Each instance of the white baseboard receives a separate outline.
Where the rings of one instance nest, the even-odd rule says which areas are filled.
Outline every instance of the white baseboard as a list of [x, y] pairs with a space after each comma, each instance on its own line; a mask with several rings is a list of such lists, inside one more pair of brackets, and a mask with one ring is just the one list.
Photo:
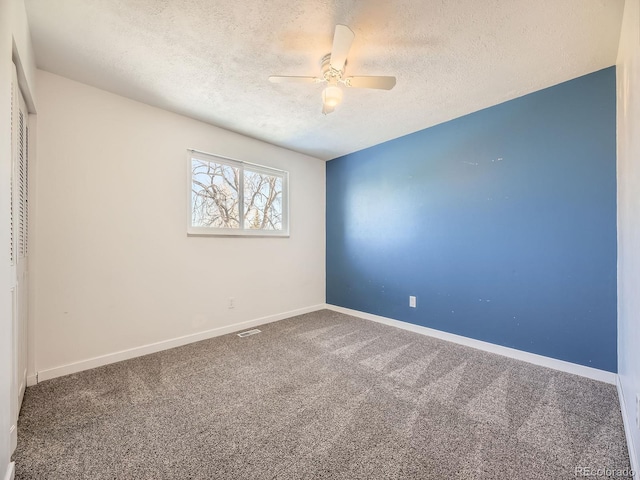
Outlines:
[[10, 462], [7, 467], [6, 474], [5, 472], [4, 480], [14, 480], [15, 472], [15, 464], [14, 462]]
[[326, 308], [324, 304], [312, 306], [272, 315], [192, 334], [116, 352], [48, 369], [38, 371], [35, 376], [36, 383], [38, 382], [74, 373], [133, 358], [215, 337], [295, 316], [319, 310]]
[[617, 374], [610, 372], [527, 352], [482, 341], [413, 324], [393, 319], [346, 308], [329, 304], [325, 307], [331, 310], [395, 327], [459, 344], [481, 350], [538, 365], [608, 383], [613, 385], [617, 383]]
[[9, 431], [10, 447], [10, 455], [12, 455], [17, 447], [17, 422], [13, 421], [14, 422], [11, 426]]
[[628, 411], [626, 407], [626, 401], [619, 375], [616, 383], [622, 416], [625, 433], [630, 460], [631, 468], [634, 473], [634, 478], [640, 478], [640, 467], [634, 446], [632, 435], [632, 428], [635, 428], [635, 422], [627, 416]]
[[329, 304], [321, 304], [300, 309], [259, 318], [159, 342], [116, 352], [40, 371], [28, 378], [29, 385], [42, 381], [141, 356], [230, 333], [252, 327], [319, 310], [326, 308], [335, 311], [425, 335], [520, 360], [534, 364], [616, 385], [617, 381], [617, 375], [613, 373], [519, 350], [490, 343], [397, 320]]
[[38, 375], [36, 374], [32, 375], [27, 376], [27, 387], [35, 385], [38, 383]]

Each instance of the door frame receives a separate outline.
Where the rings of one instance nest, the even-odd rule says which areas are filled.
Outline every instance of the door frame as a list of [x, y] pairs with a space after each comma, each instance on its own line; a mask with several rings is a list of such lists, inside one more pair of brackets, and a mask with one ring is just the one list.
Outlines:
[[[31, 248], [30, 233], [25, 239], [26, 256], [22, 260], [24, 287], [21, 295], [18, 279], [18, 266], [20, 258], [20, 252], [18, 247], [19, 225], [18, 215], [11, 217], [14, 213], [10, 211], [9, 222], [14, 222], [11, 240], [14, 254], [9, 266], [9, 279], [11, 318], [11, 339], [12, 353], [11, 360], [10, 411], [10, 452], [13, 453], [17, 445], [17, 420], [26, 388], [29, 384], [29, 372], [35, 370], [34, 339], [30, 307], [32, 303], [29, 283], [30, 269], [28, 253]], [[34, 148], [35, 117], [32, 97], [14, 45], [11, 106], [12, 104], [12, 119], [10, 171], [12, 209], [17, 209], [16, 201], [19, 197], [17, 186], [18, 153], [15, 147], [14, 131], [18, 126], [20, 99], [22, 104], [25, 131], [28, 131], [25, 147], [28, 156], [25, 182], [29, 185], [26, 192], [28, 200], [25, 212], [26, 232], [30, 231], [33, 220], [33, 210]], [[23, 315], [21, 324], [16, 314], [16, 310]]]

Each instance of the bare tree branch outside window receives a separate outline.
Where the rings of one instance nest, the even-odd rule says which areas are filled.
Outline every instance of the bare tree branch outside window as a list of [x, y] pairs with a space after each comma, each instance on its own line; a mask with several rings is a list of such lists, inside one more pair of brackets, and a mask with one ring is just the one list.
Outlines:
[[220, 228], [239, 228], [239, 169], [231, 166], [192, 159], [192, 225], [196, 226]]
[[251, 171], [246, 169], [244, 172], [244, 222], [245, 228], [265, 230], [282, 230], [282, 178]]

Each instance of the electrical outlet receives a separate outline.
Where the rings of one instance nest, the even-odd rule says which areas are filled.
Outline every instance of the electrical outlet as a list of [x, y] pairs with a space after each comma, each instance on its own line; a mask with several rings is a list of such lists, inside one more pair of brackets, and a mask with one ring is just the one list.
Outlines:
[[234, 297], [230, 297], [229, 299], [228, 308], [231, 309], [235, 308], [235, 299]]
[[409, 306], [413, 308], [416, 308], [416, 297], [414, 296], [410, 296], [409, 299]]

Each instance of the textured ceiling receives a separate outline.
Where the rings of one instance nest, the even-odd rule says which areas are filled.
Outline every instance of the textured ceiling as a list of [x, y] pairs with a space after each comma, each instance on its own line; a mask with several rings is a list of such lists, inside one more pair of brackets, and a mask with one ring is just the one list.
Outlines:
[[[331, 159], [615, 64], [624, 0], [346, 0], [257, 1], [225, 0], [25, 0], [39, 68], [143, 102], [324, 159]], [[347, 89], [342, 104], [331, 115], [321, 115], [321, 84], [271, 84], [268, 75], [319, 75], [319, 59], [331, 49], [335, 23], [347, 24], [356, 34], [346, 69], [347, 75], [397, 75], [397, 86], [391, 91]]]

